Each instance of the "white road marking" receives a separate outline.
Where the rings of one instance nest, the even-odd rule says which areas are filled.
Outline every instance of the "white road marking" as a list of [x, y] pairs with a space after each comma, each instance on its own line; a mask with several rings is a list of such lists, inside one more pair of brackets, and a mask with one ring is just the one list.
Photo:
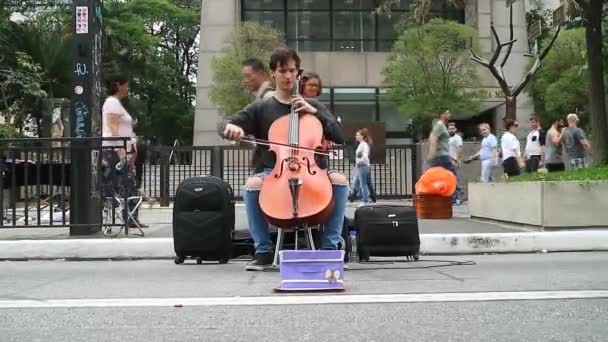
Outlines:
[[608, 298], [608, 290], [583, 290], [581, 291], [535, 291], [513, 292], [485, 292], [397, 294], [357, 295], [336, 294], [332, 295], [282, 295], [250, 297], [173, 298], [133, 298], [111, 299], [63, 299], [41, 300], [0, 300], [0, 309], [21, 308], [73, 308], [84, 307], [89, 308], [112, 307], [139, 307], [188, 306], [248, 306], [271, 305], [309, 305], [332, 304], [359, 304], [394, 303], [447, 302], [511, 301], [528, 300], [588, 299], [593, 298]]

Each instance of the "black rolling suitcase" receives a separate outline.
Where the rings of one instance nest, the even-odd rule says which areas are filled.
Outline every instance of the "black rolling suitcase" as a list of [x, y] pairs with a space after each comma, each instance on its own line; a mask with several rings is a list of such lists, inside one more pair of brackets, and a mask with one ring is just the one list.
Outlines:
[[227, 263], [232, 255], [232, 241], [235, 223], [235, 212], [233, 191], [229, 184], [219, 178], [210, 176], [188, 178], [180, 183], [176, 192], [173, 211], [173, 236], [176, 255], [175, 264], [183, 263], [186, 258], [195, 258], [199, 264], [204, 260], [217, 260], [221, 263]]
[[361, 261], [369, 261], [370, 256], [406, 256], [415, 260], [419, 259], [420, 241], [417, 216], [415, 208], [407, 206], [393, 205], [379, 205], [373, 204], [359, 207], [355, 212], [355, 227], [358, 231], [358, 253]]

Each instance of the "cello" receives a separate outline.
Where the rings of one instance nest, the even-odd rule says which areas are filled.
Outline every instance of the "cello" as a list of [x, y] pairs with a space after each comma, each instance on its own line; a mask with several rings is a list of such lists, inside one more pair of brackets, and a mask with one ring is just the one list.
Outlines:
[[[306, 113], [298, 113], [292, 104], [290, 112], [282, 116], [273, 122], [268, 133], [268, 140], [269, 150], [275, 154], [275, 164], [273, 170], [264, 180], [260, 191], [259, 202], [263, 214], [270, 223], [280, 228], [296, 228], [308, 225], [316, 225], [324, 223], [332, 212], [334, 207], [333, 192], [327, 169], [322, 169], [317, 165], [316, 156], [323, 153], [319, 153], [324, 141], [323, 126], [320, 120], [314, 115]], [[299, 94], [301, 75], [302, 70], [299, 70], [294, 87], [294, 95]]]

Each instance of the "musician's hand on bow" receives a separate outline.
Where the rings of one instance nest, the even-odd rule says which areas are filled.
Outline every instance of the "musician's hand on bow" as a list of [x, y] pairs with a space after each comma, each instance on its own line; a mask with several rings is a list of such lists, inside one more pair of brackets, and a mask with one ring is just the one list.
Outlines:
[[244, 130], [240, 127], [236, 125], [228, 123], [225, 127], [223, 134], [224, 137], [228, 139], [237, 141], [241, 139], [245, 136], [245, 134]]
[[317, 109], [305, 100], [304, 99], [301, 95], [297, 95], [292, 97], [292, 104], [295, 108], [295, 112], [304, 112], [308, 113], [313, 114], [313, 115], [317, 113]]

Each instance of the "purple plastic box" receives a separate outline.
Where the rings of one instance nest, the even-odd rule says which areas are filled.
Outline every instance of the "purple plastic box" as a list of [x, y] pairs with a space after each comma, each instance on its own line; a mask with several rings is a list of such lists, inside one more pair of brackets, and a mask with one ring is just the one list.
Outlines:
[[280, 266], [281, 284], [278, 290], [344, 290], [344, 285], [343, 279], [344, 271], [344, 251], [340, 250], [283, 250], [279, 252], [280, 258]]

